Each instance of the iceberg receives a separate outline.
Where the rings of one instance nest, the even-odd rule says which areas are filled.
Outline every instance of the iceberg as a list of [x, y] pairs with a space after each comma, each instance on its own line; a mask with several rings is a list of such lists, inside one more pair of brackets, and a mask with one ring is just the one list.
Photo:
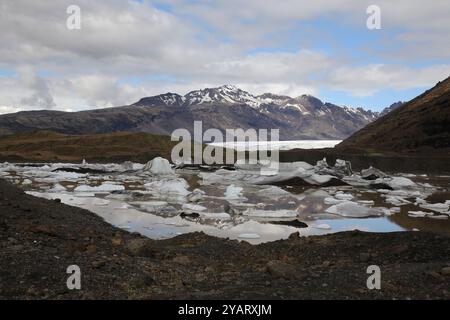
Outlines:
[[184, 210], [197, 211], [206, 211], [207, 209], [206, 207], [199, 205], [192, 204], [188, 203], [186, 203], [182, 205], [182, 209]]
[[407, 189], [417, 187], [417, 184], [415, 183], [411, 180], [407, 178], [401, 177], [391, 177], [387, 178], [380, 178], [375, 180], [373, 184], [385, 184], [395, 190], [403, 189]]
[[361, 175], [362, 179], [369, 180], [376, 180], [376, 179], [388, 177], [388, 175], [381, 171], [371, 166], [367, 169], [365, 169], [361, 170]]
[[432, 204], [426, 203], [423, 203], [419, 204], [420, 207], [426, 209], [441, 213], [447, 212], [449, 209], [449, 205], [445, 203], [436, 203]]
[[75, 188], [74, 191], [77, 192], [105, 192], [120, 191], [125, 190], [125, 187], [121, 185], [111, 184], [100, 184], [102, 185], [92, 187], [92, 186], [85, 185], [81, 185]]
[[241, 200], [246, 198], [242, 195], [242, 193], [243, 187], [238, 187], [233, 184], [229, 186], [228, 186], [224, 194], [225, 198], [228, 200]]
[[313, 227], [315, 228], [325, 230], [330, 230], [331, 228], [331, 226], [327, 224], [320, 224]]
[[130, 161], [125, 161], [122, 165], [122, 169], [125, 171], [134, 171], [143, 170], [145, 166], [145, 165], [139, 163], [135, 163]]
[[297, 217], [299, 213], [297, 211], [289, 210], [263, 210], [251, 208], [250, 208], [241, 213], [245, 216], [261, 218], [293, 218]]
[[148, 162], [145, 165], [143, 169], [144, 171], [148, 171], [155, 175], [171, 175], [175, 174], [175, 173], [170, 164], [168, 160], [160, 157], [157, 157], [152, 160]]
[[419, 211], [409, 211], [408, 214], [409, 217], [417, 218], [418, 217], [424, 217], [428, 216], [433, 215], [433, 214], [429, 212]]
[[378, 209], [370, 208], [366, 207], [354, 202], [346, 201], [341, 203], [334, 205], [327, 209], [326, 208], [326, 212], [329, 213], [339, 215], [344, 217], [361, 218], [375, 216], [379, 216], [384, 215], [382, 211]]
[[188, 186], [187, 181], [181, 178], [171, 179], [166, 178], [159, 180], [155, 181], [144, 184], [145, 188], [146, 188], [152, 193], [160, 195], [164, 195], [187, 196], [192, 192], [188, 191]]
[[200, 216], [205, 219], [223, 220], [227, 220], [231, 219], [231, 217], [228, 213], [222, 212], [217, 213], [207, 212], [200, 212]]
[[355, 197], [354, 196], [350, 194], [346, 194], [342, 192], [337, 192], [334, 197], [339, 200], [351, 200]]

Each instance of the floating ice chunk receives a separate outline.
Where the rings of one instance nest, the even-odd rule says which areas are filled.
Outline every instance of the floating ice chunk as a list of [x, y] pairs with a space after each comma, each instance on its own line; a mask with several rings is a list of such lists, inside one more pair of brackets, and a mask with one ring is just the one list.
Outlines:
[[375, 183], [384, 183], [391, 187], [391, 188], [395, 190], [400, 189], [405, 189], [417, 187], [417, 184], [415, 183], [411, 180], [407, 178], [403, 177], [392, 177], [388, 178], [380, 178], [375, 180]]
[[357, 202], [360, 204], [370, 206], [374, 205], [374, 201], [372, 200], [358, 200]]
[[402, 197], [398, 196], [389, 196], [386, 198], [386, 202], [396, 206], [403, 206], [401, 205], [411, 204], [411, 202], [407, 200]]
[[426, 204], [427, 202], [422, 198], [417, 197], [415, 200], [415, 203], [413, 204], [417, 205], [422, 204]]
[[299, 169], [306, 170], [311, 170], [315, 167], [310, 164], [302, 161], [299, 161], [295, 162], [284, 162], [279, 163], [279, 170], [282, 171], [294, 171]]
[[326, 175], [312, 174], [311, 176], [307, 177], [300, 177], [304, 180], [309, 183], [313, 185], [320, 185], [325, 184], [329, 182], [333, 179], [336, 179], [336, 177], [330, 175]]
[[354, 198], [353, 195], [349, 194], [346, 194], [344, 193], [339, 192], [335, 194], [335, 198], [339, 200], [352, 200]]
[[249, 208], [243, 212], [243, 215], [246, 216], [264, 218], [293, 218], [298, 216], [298, 212], [297, 211], [289, 210], [263, 210], [251, 208]]
[[27, 185], [32, 184], [32, 181], [29, 179], [25, 179], [22, 181], [22, 185]]
[[321, 224], [314, 226], [314, 227], [318, 229], [329, 230], [331, 229], [331, 226], [327, 224]]
[[243, 233], [245, 234], [240, 234], [238, 237], [238, 238], [243, 239], [260, 239], [260, 235], [255, 233]]
[[334, 169], [339, 176], [348, 176], [353, 174], [352, 168], [351, 167], [351, 163], [348, 161], [347, 161], [340, 159], [336, 159]]
[[258, 195], [265, 197], [276, 198], [292, 195], [287, 191], [282, 189], [282, 188], [275, 186], [269, 186], [269, 187], [262, 189], [258, 191]]
[[59, 192], [66, 191], [66, 188], [60, 184], [59, 183], [55, 183], [57, 184], [54, 184], [53, 188], [52, 188], [47, 191], [52, 192]]
[[186, 196], [190, 194], [191, 192], [187, 190], [188, 186], [187, 181], [181, 178], [171, 179], [164, 179], [159, 180], [144, 184], [145, 188], [149, 189], [152, 193], [164, 195], [164, 194], [169, 195], [173, 195]]
[[327, 168], [329, 166], [327, 162], [326, 158], [321, 159], [323, 160], [319, 160], [316, 162], [316, 166], [314, 167], [319, 168]]
[[327, 197], [325, 198], [324, 199], [324, 204], [333, 205], [347, 201], [345, 200], [340, 200], [333, 197]]
[[357, 203], [349, 201], [346, 201], [335, 205], [327, 209], [326, 212], [339, 215], [346, 217], [350, 217], [359, 218], [374, 216], [380, 216], [384, 213], [378, 209], [370, 208], [360, 205]]
[[383, 178], [388, 176], [383, 172], [375, 168], [371, 167], [367, 168], [369, 169], [361, 170], [361, 177], [366, 180], [375, 180], [379, 178]]
[[414, 217], [412, 218], [420, 217], [424, 217], [428, 216], [433, 215], [433, 214], [429, 212], [419, 211], [409, 211], [408, 214], [409, 217]]
[[58, 171], [52, 173], [54, 178], [61, 181], [62, 180], [74, 180], [86, 177], [86, 174], [82, 174], [74, 172], [70, 172]]
[[125, 190], [125, 187], [121, 185], [109, 184], [104, 183], [98, 186], [94, 186], [94, 187], [86, 185], [81, 185], [75, 188], [74, 191], [77, 192], [105, 192], [120, 191]]
[[381, 208], [382, 211], [385, 216], [390, 216], [394, 214], [394, 212], [388, 208]]
[[449, 205], [448, 205], [445, 203], [437, 203], [431, 204], [427, 203], [423, 203], [419, 205], [422, 208], [430, 210], [441, 213], [445, 212], [449, 210]]
[[188, 203], [186, 203], [182, 205], [182, 209], [184, 210], [197, 211], [203, 211], [207, 210], [207, 208], [203, 206], [199, 205], [192, 204]]
[[153, 174], [158, 175], [172, 175], [175, 173], [170, 164], [168, 160], [160, 157], [157, 157], [145, 164], [144, 169], [145, 171], [149, 171]]
[[233, 184], [229, 186], [228, 186], [224, 194], [225, 198], [228, 200], [237, 200], [244, 199], [244, 197], [242, 193], [243, 189], [244, 188], [236, 186]]
[[231, 219], [231, 216], [227, 213], [223, 212], [219, 213], [203, 212], [200, 212], [200, 216], [203, 218], [208, 219], [223, 220], [227, 220]]
[[190, 202], [197, 202], [201, 200], [205, 194], [206, 193], [202, 190], [198, 189], [194, 189], [190, 195], [188, 196], [187, 200]]
[[143, 170], [145, 166], [145, 165], [138, 163], [134, 163], [130, 161], [125, 161], [122, 165], [123, 170], [126, 171], [134, 171]]

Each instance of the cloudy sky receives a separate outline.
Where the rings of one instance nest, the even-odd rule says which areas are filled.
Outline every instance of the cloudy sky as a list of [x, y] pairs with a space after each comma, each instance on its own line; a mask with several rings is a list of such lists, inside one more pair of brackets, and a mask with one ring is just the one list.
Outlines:
[[[191, 90], [228, 84], [234, 84], [255, 94], [270, 92], [295, 96], [308, 93], [330, 102], [379, 110], [398, 100], [408, 100], [450, 75], [450, 22], [450, 0], [370, 0], [318, 0], [312, 1], [290, 0], [215, 0], [161, 0], [155, 1], [99, 0], [0, 0], [0, 113], [37, 109], [47, 109], [72, 111], [130, 104], [142, 97], [170, 91], [184, 94]], [[367, 7], [375, 3], [381, 10], [381, 30], [370, 30], [366, 27]], [[66, 11], [69, 5], [78, 5], [81, 10], [81, 30], [69, 30], [65, 22], [69, 16]]]

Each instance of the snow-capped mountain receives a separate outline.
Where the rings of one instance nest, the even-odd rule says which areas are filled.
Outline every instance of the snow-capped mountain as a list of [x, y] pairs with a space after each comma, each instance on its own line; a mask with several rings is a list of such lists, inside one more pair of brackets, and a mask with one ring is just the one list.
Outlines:
[[163, 105], [169, 106], [184, 107], [220, 105], [226, 106], [241, 105], [246, 105], [266, 114], [283, 112], [287, 113], [292, 112], [298, 113], [303, 116], [325, 116], [340, 111], [352, 117], [360, 118], [368, 122], [375, 120], [379, 115], [379, 113], [365, 110], [361, 108], [354, 108], [346, 106], [339, 106], [329, 103], [324, 103], [319, 99], [311, 95], [303, 95], [293, 98], [288, 96], [269, 93], [265, 93], [257, 96], [240, 89], [233, 85], [225, 85], [217, 88], [209, 88], [192, 91], [183, 96], [172, 93], [168, 93], [152, 97], [144, 98], [133, 105], [144, 107], [148, 106]]
[[185, 105], [189, 106], [198, 104], [207, 103], [211, 103], [218, 102], [228, 104], [246, 104], [253, 107], [258, 107], [262, 102], [256, 97], [247, 92], [240, 89], [235, 86], [231, 85], [225, 85], [217, 88], [209, 88], [190, 92], [184, 96], [185, 100]]
[[326, 103], [311, 95], [292, 97], [267, 93], [260, 95], [254, 95], [231, 85], [192, 91], [183, 96], [175, 93], [169, 93], [143, 98], [129, 106], [101, 109], [71, 113], [47, 111], [24, 112], [0, 116], [0, 134], [41, 130], [51, 130], [64, 133], [103, 133], [121, 131], [146, 132], [169, 135], [176, 129], [183, 128], [192, 129], [194, 120], [202, 120], [204, 128], [216, 128], [221, 130], [241, 128], [270, 129], [280, 129], [280, 139], [286, 140], [305, 139], [343, 139], [379, 117], [379, 113], [356, 108]]
[[[293, 98], [288, 96], [266, 93], [256, 96], [233, 85], [225, 85], [217, 88], [209, 88], [192, 91], [183, 96], [175, 93], [167, 93], [156, 96], [144, 98], [135, 103], [136, 106], [153, 106], [162, 104], [168, 106], [188, 107], [198, 105], [218, 104], [217, 103], [230, 105], [239, 104], [244, 104], [254, 108], [263, 110], [269, 106], [276, 106], [282, 109], [289, 108], [298, 110], [303, 114], [316, 114], [321, 115], [328, 111], [327, 109], [337, 106], [329, 103], [324, 103], [319, 99], [310, 95], [303, 95]], [[370, 121], [375, 119], [379, 114], [359, 108], [353, 108], [345, 106], [339, 106], [346, 112], [354, 114], [358, 114]]]
[[216, 88], [208, 88], [192, 91], [183, 96], [173, 93], [168, 93], [156, 96], [144, 98], [134, 104], [140, 106], [151, 106], [163, 103], [168, 106], [188, 106], [212, 103], [237, 104], [246, 104], [253, 107], [258, 107], [263, 101], [257, 97], [232, 85], [226, 85]]

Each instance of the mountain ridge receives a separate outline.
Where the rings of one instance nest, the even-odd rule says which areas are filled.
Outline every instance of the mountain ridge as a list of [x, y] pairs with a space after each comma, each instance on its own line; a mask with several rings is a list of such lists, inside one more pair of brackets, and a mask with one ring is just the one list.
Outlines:
[[439, 82], [432, 88], [406, 103], [401, 104], [388, 113], [368, 125], [357, 132], [336, 147], [341, 150], [353, 150], [357, 152], [365, 151], [378, 152], [401, 152], [405, 153], [418, 152], [422, 153], [433, 152], [442, 152], [450, 155], [450, 76], [446, 79]]
[[225, 85], [217, 88], [206, 88], [189, 92], [183, 96], [176, 93], [169, 92], [155, 96], [145, 97], [130, 105], [118, 107], [71, 112], [53, 111], [46, 110], [0, 115], [0, 135], [42, 130], [51, 130], [57, 132], [71, 134], [91, 134], [123, 131], [128, 132], [144, 132], [156, 134], [169, 135], [177, 128], [186, 128], [192, 132], [194, 120], [203, 120], [204, 130], [215, 127], [223, 132], [227, 129], [237, 128], [248, 129], [280, 129], [280, 139], [287, 140], [314, 139], [344, 139], [379, 117], [380, 113], [362, 109], [336, 105], [319, 99], [310, 95], [303, 95], [293, 98], [288, 96], [269, 93], [254, 95], [233, 85]]

